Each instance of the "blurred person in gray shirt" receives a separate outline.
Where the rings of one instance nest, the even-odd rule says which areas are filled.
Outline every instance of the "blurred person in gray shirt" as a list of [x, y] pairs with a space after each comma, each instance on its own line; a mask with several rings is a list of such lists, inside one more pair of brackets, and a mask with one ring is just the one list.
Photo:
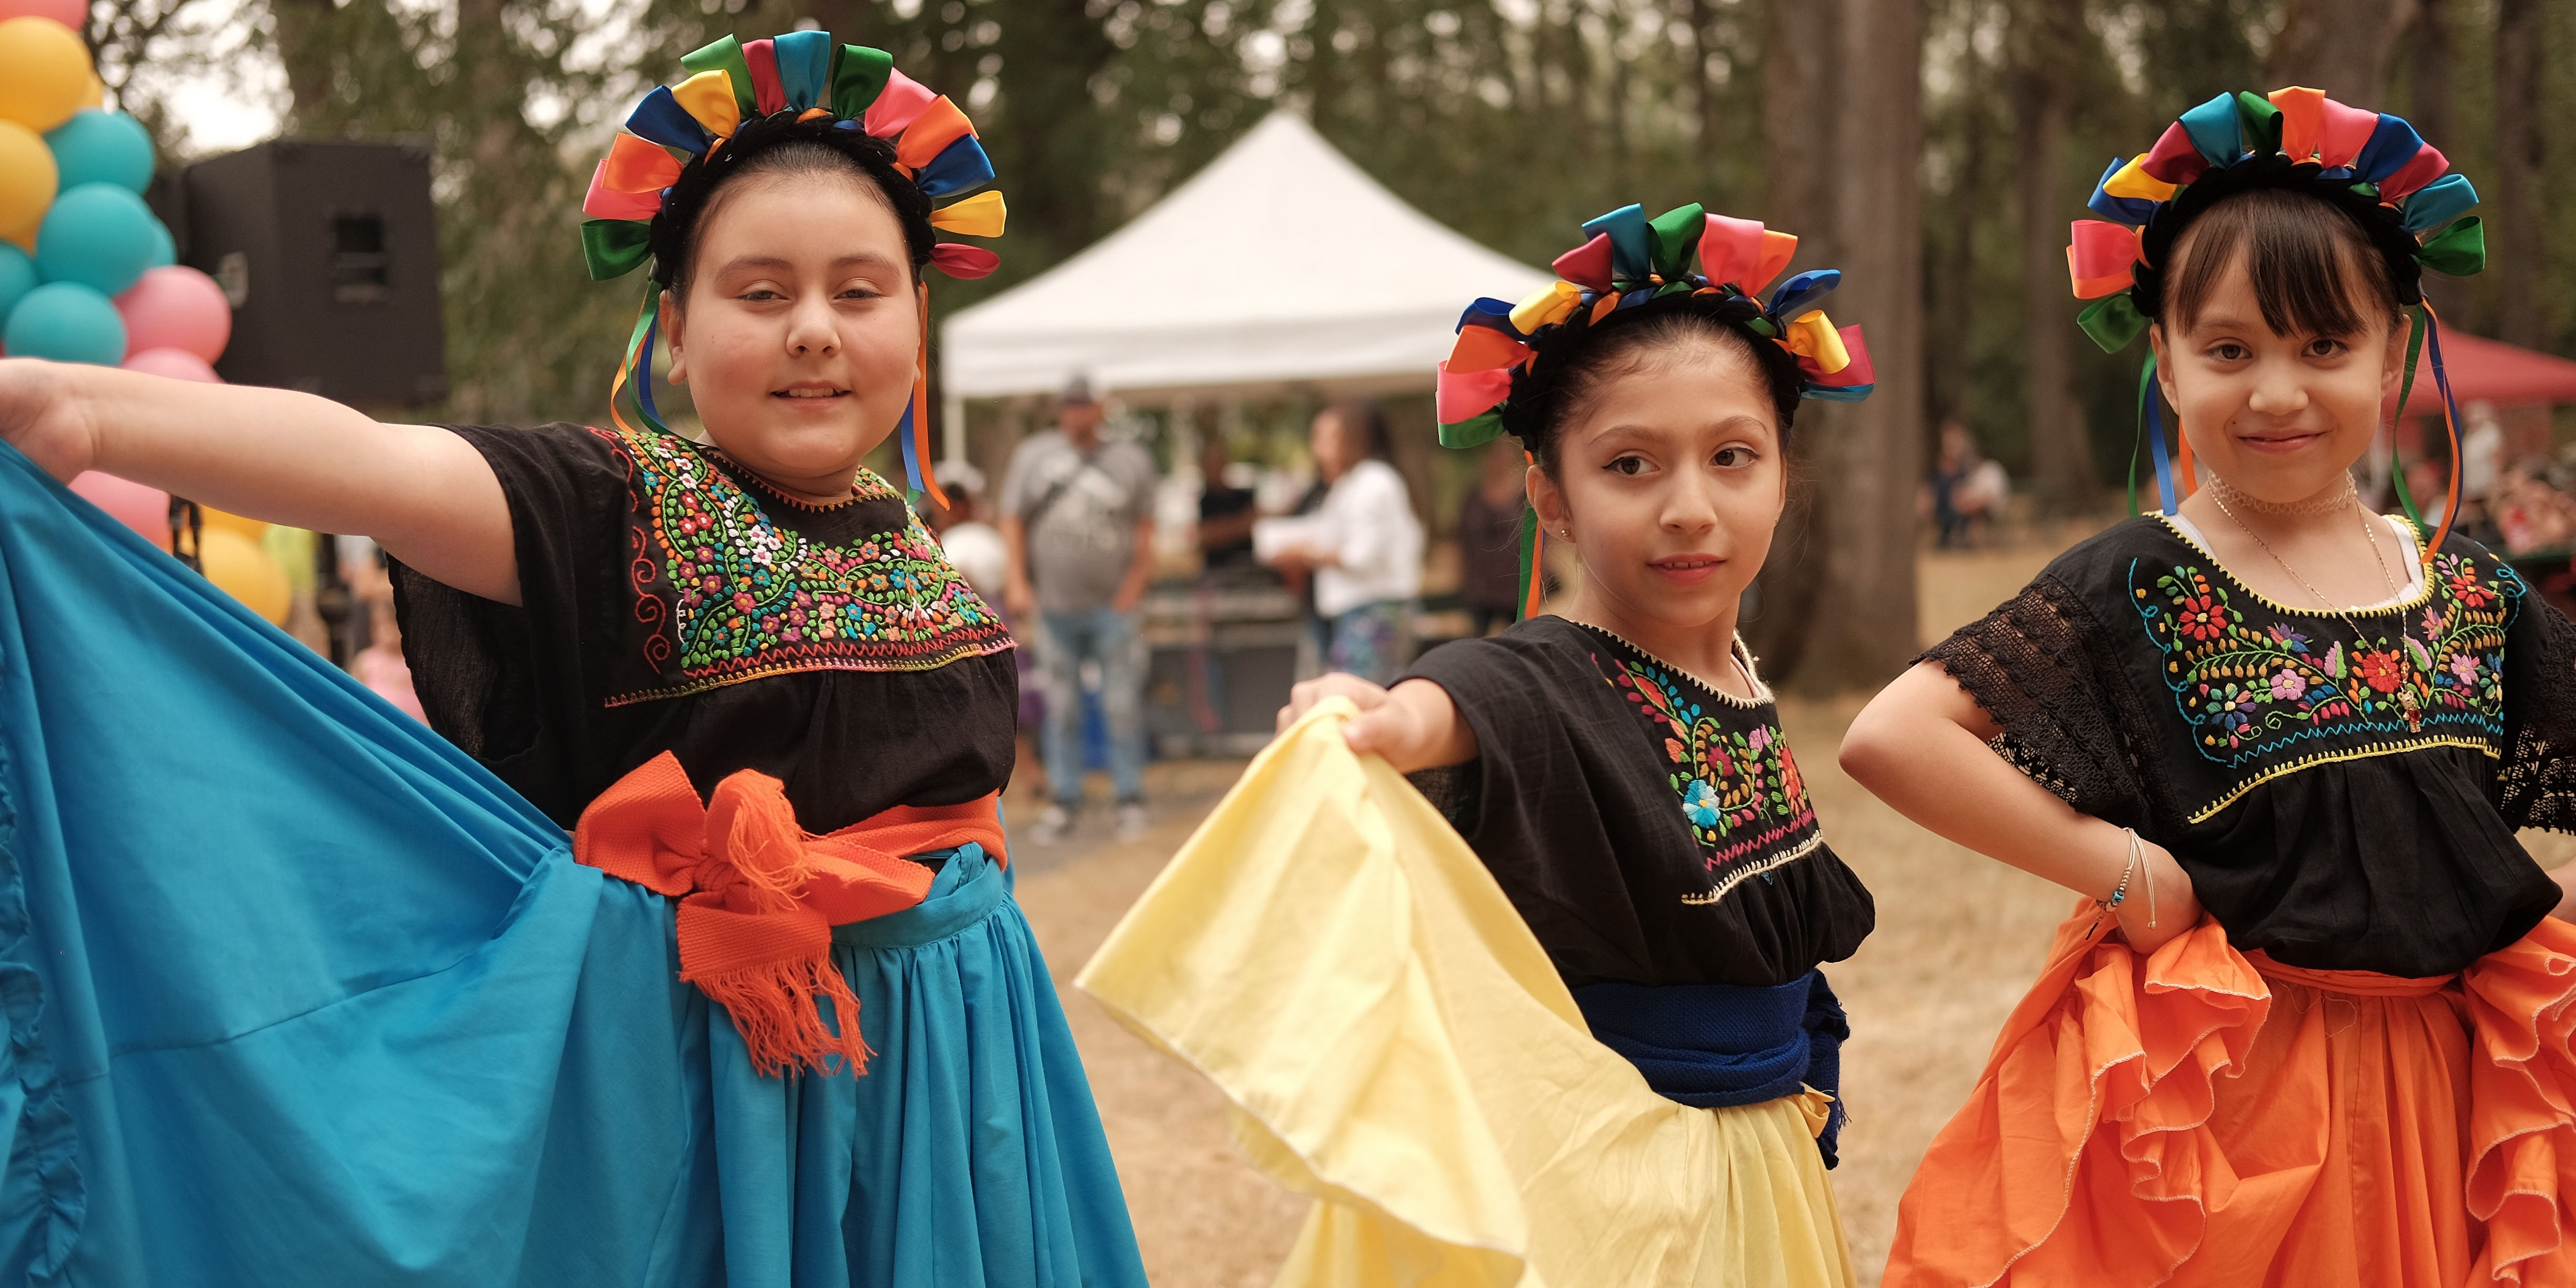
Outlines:
[[1081, 676], [1085, 660], [1098, 666], [1116, 808], [1114, 830], [1122, 840], [1141, 834], [1149, 822], [1142, 798], [1144, 649], [1136, 614], [1152, 577], [1155, 468], [1151, 455], [1137, 445], [1102, 438], [1103, 409], [1085, 380], [1076, 379], [1058, 400], [1058, 429], [1023, 441], [1012, 457], [999, 498], [1001, 529], [1009, 558], [1005, 601], [1014, 623], [1042, 625], [1041, 662], [1047, 698], [1044, 757], [1052, 801], [1030, 835], [1035, 844], [1052, 844], [1070, 831], [1082, 803], [1084, 775]]

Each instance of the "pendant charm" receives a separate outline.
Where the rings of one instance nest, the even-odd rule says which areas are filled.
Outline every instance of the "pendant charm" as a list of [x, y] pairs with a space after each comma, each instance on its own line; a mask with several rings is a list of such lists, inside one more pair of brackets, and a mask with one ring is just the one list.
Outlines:
[[2411, 685], [2400, 687], [2397, 695], [2403, 716], [2411, 732], [2420, 732], [2422, 725], [2422, 715], [2417, 695]]

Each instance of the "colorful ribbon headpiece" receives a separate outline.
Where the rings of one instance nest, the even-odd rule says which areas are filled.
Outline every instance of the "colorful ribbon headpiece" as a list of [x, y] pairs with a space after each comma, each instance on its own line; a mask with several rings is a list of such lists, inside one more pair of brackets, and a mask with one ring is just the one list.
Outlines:
[[[893, 67], [890, 55], [878, 49], [836, 43], [827, 31], [798, 31], [746, 44], [729, 35], [682, 58], [687, 80], [651, 90], [631, 113], [596, 171], [584, 201], [583, 246], [591, 278], [605, 281], [631, 272], [651, 259], [651, 227], [687, 166], [702, 164], [747, 122], [791, 112], [798, 121], [822, 119], [894, 144], [897, 168], [933, 201], [964, 196], [992, 182], [995, 172], [966, 115], [946, 96], [937, 96]], [[650, 371], [659, 310], [659, 285], [648, 285], [645, 302], [611, 387], [611, 419], [626, 429], [620, 401], [657, 431], [668, 432], [654, 407]], [[909, 486], [946, 508], [949, 503], [932, 472], [927, 434], [927, 293], [920, 302], [923, 325], [921, 372], [898, 433]], [[1007, 207], [999, 192], [987, 192], [933, 210], [933, 228], [982, 239], [1001, 236]], [[991, 250], [959, 243], [939, 243], [930, 264], [954, 279], [982, 278], [999, 266]]]
[[[2076, 297], [2092, 301], [2078, 322], [2105, 352], [2119, 352], [2146, 330], [2160, 300], [2163, 252], [2207, 203], [2193, 198], [2266, 186], [2303, 188], [2351, 214], [2387, 256], [2413, 317], [2400, 402], [2411, 389], [2418, 357], [2428, 340], [2456, 463], [2458, 456], [2457, 412], [2441, 357], [2438, 318], [2415, 285], [2423, 268], [2463, 277], [2483, 270], [2486, 252], [2479, 218], [2463, 214], [2479, 200], [2473, 186], [2403, 118], [2343, 105], [2312, 88], [2288, 87], [2261, 97], [2249, 92], [2216, 95], [2170, 125], [2149, 152], [2109, 164], [2087, 205], [2103, 219], [2075, 221], [2066, 256]], [[2168, 448], [2154, 391], [2152, 354], [2139, 378], [2140, 432], [2151, 448], [2162, 511], [2172, 514], [2193, 481], [2186, 439]], [[2422, 549], [2429, 560], [2458, 508], [2459, 471], [2454, 468], [2444, 522]], [[2397, 470], [2398, 498], [2420, 531], [2425, 525]], [[2130, 484], [2131, 510], [2138, 509], [2133, 449]]]
[[[1798, 238], [1751, 221], [1714, 214], [1695, 202], [1649, 220], [1635, 203], [1585, 222], [1586, 242], [1553, 261], [1560, 279], [1515, 304], [1481, 297], [1462, 314], [1452, 355], [1439, 365], [1436, 411], [1442, 445], [1453, 448], [1477, 447], [1505, 432], [1516, 380], [1524, 379], [1567, 338], [1576, 341], [1615, 312], [1677, 297], [1753, 300], [1761, 314], [1738, 325], [1796, 356], [1803, 399], [1860, 402], [1874, 389], [1874, 371], [1859, 325], [1837, 328], [1817, 305], [1842, 279], [1837, 269], [1802, 272], [1781, 283], [1763, 305], [1759, 296], [1791, 261]], [[1531, 511], [1522, 520], [1523, 618], [1537, 612], [1543, 537]], [[1579, 313], [1584, 326], [1569, 330]]]

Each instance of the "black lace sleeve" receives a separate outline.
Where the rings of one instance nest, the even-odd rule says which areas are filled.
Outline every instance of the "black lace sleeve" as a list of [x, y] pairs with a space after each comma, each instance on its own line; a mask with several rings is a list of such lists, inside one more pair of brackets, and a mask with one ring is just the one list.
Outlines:
[[2002, 729], [1992, 745], [2007, 761], [2081, 812], [2128, 827], [2144, 824], [2149, 799], [2130, 731], [2137, 728], [2134, 695], [2125, 684], [2093, 616], [2075, 593], [2045, 574], [2004, 604], [1926, 651], [1921, 658], [1939, 663]]
[[2526, 590], [2507, 638], [2505, 676], [2509, 755], [2498, 773], [2499, 810], [2510, 825], [2576, 833], [2576, 624], [2534, 592]]

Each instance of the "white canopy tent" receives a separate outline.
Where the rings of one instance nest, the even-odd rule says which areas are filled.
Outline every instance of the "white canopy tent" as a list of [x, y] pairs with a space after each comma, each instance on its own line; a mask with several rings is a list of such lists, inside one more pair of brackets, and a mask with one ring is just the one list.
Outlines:
[[1477, 296], [1517, 299], [1555, 279], [1466, 239], [1405, 204], [1328, 144], [1301, 117], [1280, 110], [1136, 220], [1050, 271], [946, 320], [941, 339], [946, 455], [963, 456], [963, 399], [1057, 392], [1078, 375], [1132, 403], [1158, 404], [1311, 389], [1339, 394], [1430, 389], [1462, 309]]

